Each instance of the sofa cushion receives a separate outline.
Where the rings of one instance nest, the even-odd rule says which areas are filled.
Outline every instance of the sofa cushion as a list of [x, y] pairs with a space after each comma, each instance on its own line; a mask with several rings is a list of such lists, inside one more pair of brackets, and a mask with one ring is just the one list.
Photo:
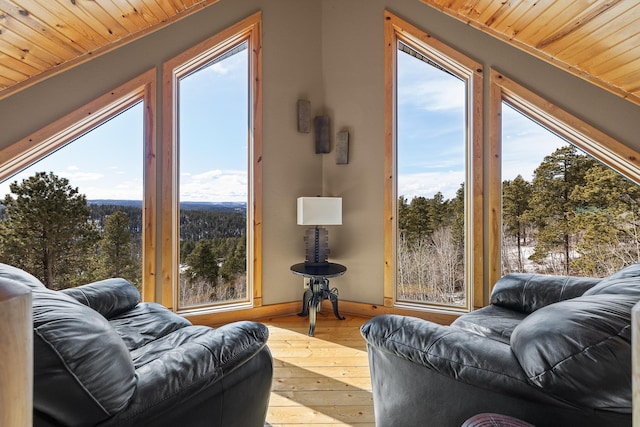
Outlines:
[[538, 310], [529, 316], [516, 327], [511, 337], [511, 347], [522, 368], [532, 384], [559, 398], [581, 406], [606, 410], [629, 412], [631, 408], [631, 310], [640, 297], [625, 295], [590, 295], [556, 303]]
[[131, 283], [121, 278], [111, 278], [72, 288], [65, 289], [61, 291], [101, 314], [108, 319], [132, 309], [140, 302], [140, 293]]
[[531, 313], [541, 308], [554, 303], [583, 295], [589, 289], [599, 283], [601, 279], [570, 276], [549, 275], [526, 273], [512, 273], [504, 276], [496, 282], [490, 300], [492, 304], [525, 313]]
[[151, 302], [144, 302], [139, 304], [134, 308], [111, 319], [110, 324], [114, 329], [122, 338], [125, 344], [130, 351], [143, 347], [148, 343], [165, 336], [173, 332], [191, 325], [191, 322], [179, 315], [172, 312], [165, 307], [159, 304]]
[[632, 264], [603, 279], [595, 286], [584, 293], [584, 295], [615, 294], [627, 294], [640, 295], [640, 264]]
[[483, 337], [506, 344], [510, 344], [510, 338], [514, 329], [528, 314], [495, 305], [491, 305], [465, 314], [456, 319], [451, 325], [452, 326]]

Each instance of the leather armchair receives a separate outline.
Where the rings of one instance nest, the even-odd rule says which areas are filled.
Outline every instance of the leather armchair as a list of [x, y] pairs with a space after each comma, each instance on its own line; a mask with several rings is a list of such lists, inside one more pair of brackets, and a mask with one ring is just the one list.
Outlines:
[[640, 299], [640, 263], [628, 267], [604, 279], [528, 274], [509, 274], [497, 282], [492, 293], [490, 306], [462, 315], [448, 327], [415, 318], [393, 315], [378, 316], [364, 324], [361, 331], [367, 342], [371, 373], [376, 423], [377, 427], [426, 425], [439, 427], [458, 426], [474, 414], [490, 412], [512, 416], [537, 426], [632, 426], [631, 363], [631, 309]]
[[0, 263], [0, 282], [14, 281], [28, 286], [32, 290], [34, 344], [34, 426], [263, 426], [269, 399], [272, 376], [272, 359], [267, 345], [268, 329], [262, 324], [247, 321], [229, 324], [216, 329], [194, 325], [157, 303], [140, 303], [140, 295], [134, 286], [122, 279], [111, 279], [61, 291], [53, 291], [46, 288], [34, 277], [19, 269]]

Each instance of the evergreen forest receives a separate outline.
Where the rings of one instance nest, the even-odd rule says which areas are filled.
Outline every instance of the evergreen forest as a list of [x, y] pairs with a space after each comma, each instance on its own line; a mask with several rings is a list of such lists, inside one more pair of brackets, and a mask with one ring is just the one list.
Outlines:
[[[502, 181], [502, 273], [528, 272], [596, 277], [604, 277], [627, 265], [640, 261], [640, 186], [569, 145], [558, 149], [544, 158], [529, 181], [518, 175], [515, 179]], [[410, 201], [400, 195], [398, 202], [398, 242], [397, 257], [398, 299], [403, 300], [458, 305], [464, 305], [464, 186], [460, 187], [454, 199], [445, 199], [440, 192], [429, 198], [418, 196]]]
[[[529, 272], [604, 277], [627, 265], [640, 261], [640, 186], [569, 145], [546, 156], [535, 170], [531, 181], [520, 176], [502, 182], [502, 272]], [[141, 282], [143, 217], [140, 203], [91, 202], [65, 179], [51, 173], [39, 172], [24, 181], [10, 183], [10, 193], [4, 196], [0, 210], [0, 261], [27, 270], [51, 289], [63, 289], [110, 277], [124, 277], [140, 288]], [[399, 301], [464, 305], [464, 184], [451, 200], [437, 192], [432, 198], [417, 196], [409, 200], [401, 195], [398, 200], [397, 279]], [[180, 278], [178, 302], [180, 307], [247, 299], [246, 275], [246, 210], [197, 206], [180, 210]]]
[[[140, 289], [142, 280], [142, 246], [143, 216], [140, 202], [88, 202], [85, 196], [66, 179], [51, 173], [39, 172], [19, 183], [10, 183], [10, 193], [4, 196], [0, 213], [0, 261], [23, 269], [31, 273], [51, 289], [64, 289], [111, 277], [124, 277]], [[180, 301], [182, 306], [246, 298], [246, 209], [219, 208], [195, 204], [191, 209], [182, 209], [180, 216], [180, 260]]]

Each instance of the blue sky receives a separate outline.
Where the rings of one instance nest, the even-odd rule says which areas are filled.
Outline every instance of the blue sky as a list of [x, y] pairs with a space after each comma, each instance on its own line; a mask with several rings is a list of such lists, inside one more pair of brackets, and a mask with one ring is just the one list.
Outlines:
[[[247, 133], [248, 101], [247, 68], [248, 54], [245, 50], [181, 79], [180, 88], [180, 200], [185, 201], [247, 201]], [[417, 195], [431, 197], [440, 190], [446, 198], [452, 198], [464, 179], [464, 125], [464, 82], [406, 54], [400, 53], [398, 57], [398, 138], [400, 142], [398, 153], [398, 193], [410, 199]], [[22, 180], [38, 171], [52, 171], [69, 179], [72, 186], [77, 187], [90, 199], [141, 199], [143, 190], [142, 105], [138, 104], [0, 185], [0, 197], [9, 192], [9, 182]], [[513, 179], [519, 174], [531, 181], [535, 169], [544, 158], [565, 142], [506, 105], [503, 109], [503, 179]]]
[[[464, 98], [465, 84], [459, 79], [407, 54], [399, 52], [398, 57], [398, 194], [410, 199], [416, 196], [432, 197], [440, 191], [446, 199], [452, 199], [464, 180], [464, 145], [465, 111]], [[530, 181], [536, 168], [544, 158], [566, 142], [504, 104], [503, 111], [503, 180], [515, 178], [519, 174]]]
[[180, 201], [224, 201], [247, 202], [247, 192], [248, 104], [248, 51], [246, 49], [224, 60], [182, 79], [180, 86]]
[[532, 181], [535, 168], [543, 161], [545, 156], [552, 154], [558, 147], [569, 145], [566, 141], [534, 122], [511, 107], [503, 103], [502, 114], [503, 125], [502, 130], [502, 163], [502, 180], [512, 180], [519, 174], [528, 181]]
[[142, 117], [142, 104], [139, 103], [97, 128], [0, 184], [0, 198], [9, 192], [9, 184], [14, 181], [18, 182], [41, 171], [48, 172], [52, 171], [58, 175], [69, 179], [71, 186], [76, 187], [90, 199], [127, 199], [140, 200], [142, 196], [143, 182], [142, 171], [143, 157], [141, 141], [143, 140]]
[[[180, 123], [180, 197], [182, 201], [234, 201], [247, 202], [247, 118], [248, 112], [247, 49], [224, 60], [183, 78], [180, 87], [181, 100]], [[16, 175], [0, 184], [0, 198], [9, 192], [9, 183], [15, 180], [19, 182], [39, 171], [52, 171], [58, 175], [69, 179], [71, 185], [77, 188], [90, 199], [120, 199], [141, 200], [143, 192], [143, 109], [140, 103]]]

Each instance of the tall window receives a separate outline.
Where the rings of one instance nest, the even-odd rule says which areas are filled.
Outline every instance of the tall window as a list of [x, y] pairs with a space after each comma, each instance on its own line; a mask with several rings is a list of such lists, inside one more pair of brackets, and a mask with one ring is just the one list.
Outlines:
[[640, 260], [640, 186], [518, 112], [503, 101], [502, 116], [503, 123], [502, 246], [502, 272], [528, 272], [603, 277]]
[[112, 277], [124, 277], [145, 293], [154, 287], [149, 278], [154, 273], [143, 268], [149, 257], [143, 234], [153, 241], [143, 209], [145, 174], [153, 169], [153, 165], [145, 165], [144, 159], [153, 157], [153, 134], [144, 131], [154, 124], [146, 122], [144, 111], [153, 102], [152, 81], [154, 72], [150, 72], [130, 82], [15, 144], [23, 149], [18, 155], [7, 159], [1, 167], [5, 178], [0, 184], [0, 195], [3, 207], [0, 216], [0, 261], [22, 268], [37, 277], [49, 288], [62, 289]]
[[385, 233], [387, 263], [394, 266], [385, 277], [385, 290], [394, 289], [391, 298], [396, 305], [426, 305], [466, 310], [471, 304], [469, 284], [473, 275], [480, 273], [481, 268], [472, 262], [474, 238], [478, 237], [481, 226], [474, 226], [473, 206], [481, 204], [478, 194], [479, 181], [474, 183], [473, 172], [478, 173], [480, 164], [473, 165], [473, 152], [478, 149], [480, 120], [476, 114], [481, 92], [480, 66], [452, 49], [426, 36], [420, 31], [386, 12], [387, 98], [387, 147], [385, 161], [389, 179], [386, 183], [386, 210], [390, 213]]
[[500, 275], [512, 272], [529, 272], [604, 277], [629, 264], [640, 262], [640, 187], [633, 181], [638, 179], [638, 169], [630, 161], [637, 157], [616, 141], [574, 118], [556, 107], [548, 109], [548, 103], [497, 73], [492, 72], [492, 116], [501, 119], [497, 123], [491, 158], [501, 158], [500, 180], [492, 167], [493, 185], [501, 187], [501, 217], [493, 219], [501, 222], [501, 238], [491, 244], [500, 245]]
[[[559, 251], [550, 252], [548, 260], [538, 264], [531, 258], [535, 250], [534, 240], [538, 230], [534, 225], [534, 215], [532, 199], [534, 177], [539, 176], [536, 182], [542, 191], [547, 183], [540, 180], [547, 178], [540, 167], [554, 161], [550, 156], [567, 151], [568, 143], [519, 112], [504, 101], [502, 107], [502, 133], [503, 137], [502, 152], [502, 274], [513, 272], [537, 272], [543, 270], [556, 272], [562, 264]], [[542, 220], [541, 215], [551, 202], [539, 205], [538, 221]], [[568, 195], [561, 186], [555, 186], [559, 196]], [[565, 173], [554, 174], [550, 178], [564, 179]], [[549, 212], [548, 218], [558, 215]], [[539, 191], [539, 197], [545, 197], [543, 193]]]
[[174, 189], [172, 200], [164, 201], [171, 206], [173, 248], [171, 265], [175, 267], [172, 273], [173, 299], [177, 310], [181, 310], [217, 306], [245, 306], [253, 303], [252, 285], [256, 230], [252, 227], [255, 215], [254, 209], [256, 172], [254, 165], [255, 144], [253, 123], [257, 94], [254, 82], [257, 69], [256, 46], [258, 46], [257, 15], [236, 26], [236, 31], [228, 30], [206, 41], [165, 64], [165, 71], [173, 85], [170, 92], [174, 93], [171, 141], [172, 166], [167, 172], [172, 171], [170, 188]]

